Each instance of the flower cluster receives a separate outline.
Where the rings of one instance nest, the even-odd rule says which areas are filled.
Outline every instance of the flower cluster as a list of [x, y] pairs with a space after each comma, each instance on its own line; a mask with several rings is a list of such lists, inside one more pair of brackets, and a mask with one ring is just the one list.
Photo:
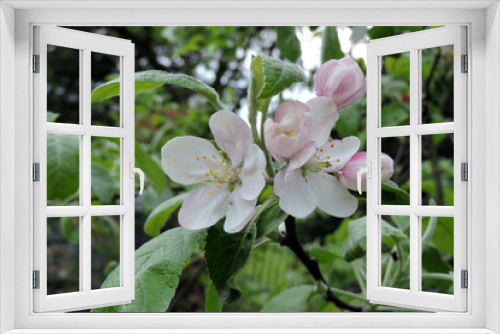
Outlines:
[[[315, 79], [315, 90], [318, 97], [307, 102], [293, 101], [284, 102], [275, 110], [274, 118], [265, 120], [264, 127], [265, 147], [280, 167], [273, 181], [273, 193], [278, 196], [281, 209], [294, 217], [305, 218], [317, 207], [328, 214], [337, 217], [348, 217], [356, 211], [358, 202], [348, 189], [356, 190], [357, 171], [366, 165], [366, 152], [359, 152], [360, 140], [353, 136], [341, 140], [329, 138], [339, 116], [338, 110], [355, 103], [366, 91], [366, 83], [363, 73], [355, 61], [347, 57], [340, 60], [331, 60], [320, 66]], [[260, 147], [252, 142], [252, 136], [249, 126], [238, 116], [231, 111], [221, 110], [211, 116], [209, 125], [220, 151], [209, 140], [193, 137], [180, 137], [170, 140], [162, 149], [162, 166], [166, 174], [174, 181], [185, 185], [196, 184], [201, 185], [190, 193], [182, 205], [179, 214], [179, 224], [188, 229], [201, 229], [209, 227], [225, 217], [224, 230], [229, 233], [239, 232], [253, 217], [259, 195], [266, 185], [265, 171], [266, 167], [266, 157]], [[382, 181], [388, 180], [393, 174], [393, 160], [387, 155], [381, 154]], [[366, 179], [363, 178], [362, 190], [366, 192]]]

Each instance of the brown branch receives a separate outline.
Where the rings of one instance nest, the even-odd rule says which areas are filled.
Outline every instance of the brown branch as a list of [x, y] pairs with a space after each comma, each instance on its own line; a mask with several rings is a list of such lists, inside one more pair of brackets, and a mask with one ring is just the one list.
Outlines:
[[315, 281], [324, 283], [327, 287], [325, 298], [325, 300], [332, 302], [338, 307], [354, 312], [363, 312], [363, 307], [353, 305], [341, 299], [333, 293], [323, 275], [316, 259], [310, 256], [307, 253], [299, 242], [295, 225], [295, 217], [290, 216], [285, 220], [286, 232], [286, 236], [281, 240], [281, 245], [289, 248], [299, 259], [305, 266], [313, 277]]

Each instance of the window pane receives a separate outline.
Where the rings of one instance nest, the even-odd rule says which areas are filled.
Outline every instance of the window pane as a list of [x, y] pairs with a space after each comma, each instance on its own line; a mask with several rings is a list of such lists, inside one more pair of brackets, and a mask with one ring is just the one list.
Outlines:
[[380, 285], [386, 287], [390, 287], [402, 289], [410, 289], [410, 283], [410, 216], [381, 216], [380, 224], [381, 234], [381, 270]]
[[381, 69], [381, 127], [409, 125], [410, 103], [410, 98], [409, 94], [410, 88], [410, 55], [408, 51], [404, 53], [389, 55], [381, 57], [382, 66]]
[[47, 136], [47, 206], [56, 206], [79, 205], [80, 196], [79, 194], [80, 172], [80, 136], [48, 133]]
[[[117, 79], [118, 81], [120, 78], [120, 57], [100, 53], [92, 52], [91, 55], [91, 72], [92, 90], [109, 81]], [[91, 125], [97, 125], [119, 127], [120, 125], [120, 97], [119, 95], [112, 98], [93, 102], [91, 106]]]
[[454, 219], [451, 217], [421, 217], [422, 249], [422, 291], [453, 294], [453, 284], [454, 242]]
[[[388, 155], [393, 161], [393, 165], [394, 171], [389, 181], [385, 182], [392, 182], [392, 187], [396, 186], [401, 188], [409, 194], [410, 190], [410, 142], [409, 137], [405, 136], [406, 137], [391, 137], [381, 138], [381, 152]], [[381, 197], [381, 204], [400, 205], [409, 205], [409, 202], [394, 201], [394, 194], [389, 191], [384, 191], [382, 188]], [[390, 175], [390, 171], [388, 171], [388, 166], [384, 157], [382, 155], [380, 168], [382, 178], [387, 175]]]
[[92, 152], [91, 159], [91, 183], [92, 205], [120, 205], [120, 138], [91, 137], [91, 148]]
[[52, 122], [76, 124], [80, 124], [80, 84], [79, 80], [80, 72], [80, 50], [51, 45], [47, 45], [47, 121]]
[[421, 124], [433, 123], [450, 122], [454, 121], [454, 77], [453, 64], [454, 60], [453, 45], [449, 45], [421, 50], [422, 101], [422, 107]]
[[80, 291], [79, 280], [79, 235], [80, 217], [64, 217], [60, 218], [47, 218], [47, 294], [56, 294]]
[[454, 138], [453, 134], [437, 134], [435, 135], [429, 135], [421, 136], [422, 171], [422, 182], [421, 186], [422, 192], [422, 205], [437, 205], [454, 206]]
[[[91, 240], [92, 264], [91, 262], [92, 278], [91, 282], [92, 286], [91, 289], [100, 289], [107, 276], [116, 268], [119, 266], [120, 260], [120, 222], [121, 216], [100, 216], [91, 218]], [[110, 284], [108, 281], [107, 288], [120, 286], [119, 280]], [[117, 277], [120, 277], [119, 272]]]

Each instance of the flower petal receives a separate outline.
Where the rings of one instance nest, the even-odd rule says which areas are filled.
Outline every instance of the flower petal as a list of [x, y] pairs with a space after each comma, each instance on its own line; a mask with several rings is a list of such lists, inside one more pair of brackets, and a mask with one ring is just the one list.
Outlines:
[[227, 110], [222, 110], [213, 114], [210, 118], [209, 125], [218, 146], [225, 152], [231, 160], [234, 167], [238, 165], [242, 162], [244, 157], [247, 152], [249, 147], [252, 142], [252, 137], [250, 129], [246, 122], [236, 114]]
[[[345, 187], [353, 190], [357, 190], [357, 173], [360, 168], [366, 167], [366, 160], [367, 152], [358, 152], [349, 160], [339, 172], [338, 179], [341, 184]], [[362, 185], [361, 187], [362, 191], [366, 191], [366, 173], [362, 175]]]
[[211, 169], [219, 169], [220, 167], [217, 161], [220, 157], [218, 152], [212, 144], [207, 140], [195, 137], [186, 136], [174, 138], [167, 142], [163, 147], [161, 151], [162, 155], [162, 168], [169, 178], [176, 182], [183, 184], [190, 184], [197, 183], [198, 179], [205, 178], [205, 173]]
[[318, 207], [323, 211], [333, 216], [343, 218], [350, 216], [356, 211], [358, 204], [357, 199], [344, 187], [340, 184], [334, 176], [324, 173], [311, 173], [306, 176], [308, 185], [315, 197]]
[[335, 124], [339, 117], [335, 103], [330, 98], [324, 97], [319, 97], [309, 100], [306, 104], [310, 111], [312, 120], [311, 125], [311, 129], [309, 135], [309, 139], [315, 142], [316, 146], [323, 145], [328, 139]]
[[347, 66], [335, 59], [333, 59], [326, 62], [320, 66], [316, 74], [315, 81], [315, 91], [318, 96], [326, 96], [331, 97], [335, 91], [338, 87], [344, 75], [347, 70]]
[[273, 190], [275, 194], [279, 197], [282, 196], [284, 190], [285, 184], [286, 169], [282, 169], [275, 175], [274, 179], [274, 183]]
[[316, 204], [315, 198], [302, 175], [302, 170], [288, 170], [285, 174], [283, 191], [281, 193], [279, 204], [282, 210], [297, 218], [304, 218], [314, 211]]
[[185, 200], [181, 207], [178, 215], [179, 223], [181, 226], [189, 230], [197, 230], [207, 228], [215, 224], [227, 214], [229, 203], [229, 194], [228, 185], [224, 184], [219, 189], [212, 184], [208, 184], [198, 188], [191, 192]]
[[266, 166], [266, 159], [264, 154], [260, 148], [256, 144], [252, 144], [244, 158], [244, 162], [243, 167], [239, 175], [239, 179], [243, 182], [239, 188], [239, 192], [242, 198], [246, 200], [252, 200], [258, 197], [265, 186], [264, 170]]
[[316, 150], [315, 147], [315, 143], [311, 140], [302, 150], [293, 155], [290, 159], [289, 165], [288, 168], [290, 170], [299, 168], [303, 166], [314, 154]]
[[357, 137], [351, 136], [345, 138], [342, 140], [337, 140], [327, 141], [324, 145], [320, 147], [316, 153], [320, 157], [319, 161], [326, 161], [330, 162], [331, 166], [325, 171], [334, 172], [341, 170], [344, 166], [358, 150], [360, 145], [360, 141]]
[[224, 230], [228, 233], [235, 233], [241, 231], [251, 219], [255, 213], [257, 198], [250, 200], [245, 200], [239, 195], [240, 191], [235, 190], [230, 196], [230, 206], [227, 212], [224, 226]]

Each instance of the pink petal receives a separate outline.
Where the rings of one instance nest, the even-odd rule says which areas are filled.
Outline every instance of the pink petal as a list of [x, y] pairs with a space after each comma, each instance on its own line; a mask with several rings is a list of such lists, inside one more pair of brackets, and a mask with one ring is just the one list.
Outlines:
[[381, 182], [385, 182], [391, 178], [394, 172], [394, 163], [391, 157], [385, 153], [381, 153]]
[[[345, 187], [353, 190], [357, 190], [357, 173], [360, 168], [366, 167], [366, 156], [367, 156], [366, 152], [357, 152], [342, 169], [339, 173], [338, 178], [340, 183]], [[366, 191], [366, 174], [363, 174], [362, 179], [361, 191]]]
[[242, 161], [252, 141], [252, 137], [250, 129], [246, 122], [233, 112], [225, 110], [222, 110], [215, 113], [210, 117], [209, 124], [211, 130], [214, 135], [215, 140], [217, 144], [228, 156], [231, 159], [233, 167], [238, 166]]
[[302, 170], [290, 170], [286, 172], [283, 190], [281, 194], [279, 204], [282, 210], [291, 215], [297, 218], [304, 218], [314, 211], [316, 204], [315, 198], [302, 175]]
[[351, 158], [357, 151], [360, 145], [360, 141], [357, 137], [351, 136], [345, 138], [342, 140], [332, 140], [331, 142], [327, 142], [316, 151], [316, 155], [320, 157], [319, 161], [326, 161], [330, 162], [331, 166], [325, 170], [331, 172], [336, 172], [342, 169], [343, 167]]
[[282, 169], [275, 175], [274, 180], [273, 190], [277, 197], [278, 196], [279, 197], [283, 195], [284, 187], [285, 187], [285, 183], [286, 169]]
[[264, 154], [260, 148], [256, 144], [252, 144], [249, 149], [244, 159], [243, 168], [239, 174], [239, 178], [242, 182], [239, 191], [241, 197], [246, 200], [252, 200], [258, 197], [265, 186], [265, 181], [264, 172], [266, 165], [266, 159]]
[[288, 168], [290, 170], [296, 169], [302, 167], [305, 163], [311, 159], [315, 152], [315, 143], [311, 141], [308, 145], [306, 145], [303, 149], [292, 156], [289, 163]]
[[316, 74], [315, 81], [315, 91], [318, 96], [326, 96], [330, 97], [339, 85], [345, 72], [347, 71], [347, 67], [343, 64], [337, 60], [333, 59], [328, 61], [321, 65]]
[[319, 208], [330, 215], [342, 218], [348, 217], [354, 213], [357, 209], [358, 203], [357, 199], [331, 175], [324, 173], [311, 173], [306, 176], [307, 183], [315, 197]]
[[230, 196], [230, 206], [227, 212], [225, 221], [224, 226], [224, 230], [228, 233], [235, 233], [241, 231], [251, 219], [255, 213], [257, 199], [249, 200], [242, 199], [239, 195], [239, 191], [233, 191]]
[[220, 188], [215, 187], [215, 185], [211, 183], [200, 187], [190, 193], [182, 205], [178, 214], [179, 224], [183, 227], [189, 230], [197, 230], [207, 228], [215, 224], [226, 215], [229, 205], [229, 192], [227, 184], [223, 184]]
[[331, 99], [326, 97], [319, 97], [311, 100], [306, 103], [310, 111], [312, 121], [309, 139], [315, 142], [316, 146], [323, 145], [328, 139], [335, 124], [339, 117], [337, 110], [337, 108]]
[[207, 140], [200, 138], [187, 136], [185, 137], [179, 137], [172, 139], [165, 144], [162, 149], [162, 166], [164, 171], [171, 180], [183, 184], [193, 184], [198, 182], [198, 179], [204, 178], [205, 173], [211, 169], [219, 169], [220, 167], [217, 161], [220, 157], [218, 152], [212, 144]]

